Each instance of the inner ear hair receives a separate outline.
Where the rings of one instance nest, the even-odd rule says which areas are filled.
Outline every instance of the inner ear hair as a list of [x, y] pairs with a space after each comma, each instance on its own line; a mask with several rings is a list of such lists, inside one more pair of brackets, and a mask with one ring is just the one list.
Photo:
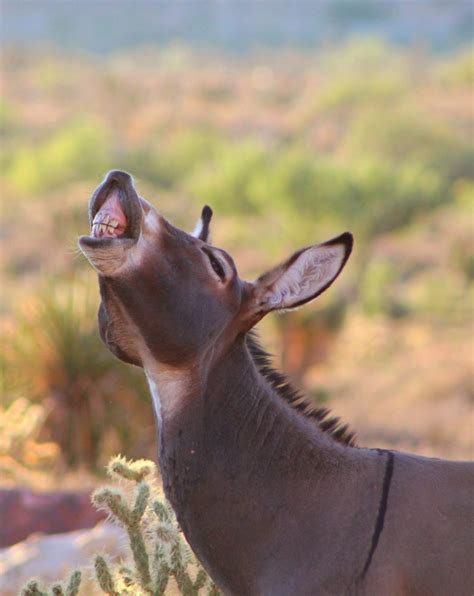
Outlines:
[[322, 244], [311, 246], [296, 253], [285, 262], [261, 277], [256, 282], [260, 304], [266, 312], [273, 310], [283, 310], [295, 308], [313, 300], [328, 288], [339, 275], [351, 253], [353, 240], [351, 234], [347, 232]]

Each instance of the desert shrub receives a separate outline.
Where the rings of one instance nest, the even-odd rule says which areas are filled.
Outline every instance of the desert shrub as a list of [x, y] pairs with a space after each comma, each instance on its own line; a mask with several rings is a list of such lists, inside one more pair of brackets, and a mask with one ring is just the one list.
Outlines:
[[137, 177], [145, 179], [159, 187], [166, 188], [179, 187], [184, 180], [200, 165], [211, 161], [222, 147], [224, 142], [221, 136], [216, 131], [199, 128], [175, 133], [170, 136], [163, 135], [156, 140], [135, 151], [131, 151], [121, 158], [125, 168], [133, 172]]
[[449, 87], [459, 88], [463, 88], [471, 90], [474, 84], [474, 55], [472, 46], [460, 52], [455, 56], [443, 62], [438, 69], [438, 75], [442, 82]]
[[52, 467], [58, 459], [59, 453], [59, 448], [57, 444], [40, 440], [40, 436], [47, 414], [46, 408], [38, 404], [34, 404], [23, 398], [16, 398], [8, 406], [0, 407], [0, 475], [3, 481], [13, 481], [22, 483], [33, 478], [50, 473]]
[[335, 79], [340, 76], [351, 74], [363, 76], [369, 78], [379, 73], [403, 71], [406, 61], [406, 57], [403, 51], [399, 48], [395, 52], [393, 47], [380, 38], [374, 37], [354, 37], [339, 45], [331, 48], [322, 53], [320, 61], [323, 72]]
[[67, 183], [86, 178], [100, 179], [110, 164], [109, 157], [109, 142], [106, 130], [101, 123], [88, 120], [81, 120], [72, 123], [60, 129], [44, 142], [34, 146], [22, 145], [11, 156], [5, 173], [7, 181], [13, 190], [28, 194], [43, 192]]
[[188, 180], [187, 187], [189, 192], [215, 206], [219, 211], [245, 215], [267, 212], [269, 208], [283, 218], [291, 218], [294, 226], [304, 229], [309, 217], [313, 226], [330, 223], [357, 226], [371, 236], [403, 226], [421, 211], [433, 209], [444, 200], [449, 199], [449, 193], [443, 178], [425, 161], [415, 158], [398, 163], [384, 159], [383, 155], [363, 153], [349, 161], [333, 156], [316, 154], [303, 146], [269, 148], [249, 140], [227, 147]]
[[352, 110], [368, 105], [381, 105], [386, 107], [387, 102], [393, 102], [402, 97], [404, 90], [403, 82], [396, 77], [385, 74], [372, 77], [368, 80], [360, 77], [337, 80], [327, 85], [321, 93], [317, 102], [318, 109], [324, 112], [344, 108]]
[[402, 164], [417, 163], [433, 169], [446, 180], [452, 181], [459, 177], [472, 176], [472, 164], [474, 153], [471, 141], [445, 123], [433, 121], [415, 110], [400, 109], [392, 110], [388, 115], [384, 106], [379, 110], [365, 110], [360, 112], [347, 132], [344, 147], [351, 157], [363, 154], [386, 159], [389, 164]]
[[386, 315], [393, 318], [397, 318], [406, 313], [406, 307], [400, 299], [397, 285], [398, 279], [396, 266], [387, 259], [374, 259], [369, 264], [366, 269], [360, 285], [360, 304], [364, 312], [369, 316], [378, 315]]
[[[69, 252], [75, 235], [84, 229], [87, 197], [109, 167], [122, 167], [135, 175], [145, 196], [158, 203], [170, 220], [190, 230], [202, 202], [210, 203], [216, 210], [216, 238], [258, 274], [261, 262], [270, 265], [296, 247], [322, 240], [349, 228], [355, 233], [355, 248], [351, 263], [331, 293], [339, 308], [341, 287], [349, 281], [356, 287], [374, 250], [374, 240], [421, 220], [416, 235], [426, 228], [426, 218], [441, 205], [450, 205], [453, 197], [464, 197], [466, 222], [471, 216], [467, 202], [472, 189], [469, 86], [472, 79], [471, 51], [444, 58], [415, 49], [404, 50], [373, 39], [358, 39], [313, 53], [293, 55], [258, 55], [206, 61], [203, 74], [203, 56], [180, 46], [159, 49], [145, 48], [96, 61], [70, 55], [48, 57], [49, 50], [42, 52], [40, 69], [37, 50], [7, 48], [5, 56], [5, 97], [0, 106], [0, 127], [7, 137], [0, 161], [8, 222], [1, 236], [8, 290], [3, 292], [0, 308], [9, 316], [16, 302], [24, 305], [4, 343], [7, 360], [0, 353], [0, 370], [5, 396], [26, 395], [57, 404], [57, 424], [48, 418], [69, 462], [90, 461], [113, 439], [113, 453], [129, 439], [128, 453], [142, 456], [152, 434], [151, 420], [140, 437], [122, 413], [131, 409], [141, 422], [145, 405], [143, 378], [112, 359], [99, 343], [95, 320], [95, 297], [87, 315], [80, 314], [82, 299], [76, 298], [68, 314], [64, 303], [68, 282], [56, 275], [46, 280], [49, 286], [31, 300], [31, 285], [47, 272], [74, 268], [75, 263], [58, 255]], [[422, 311], [428, 278], [411, 291], [409, 305], [396, 278], [385, 281], [381, 259], [365, 280], [364, 309], [368, 312]], [[462, 229], [450, 250], [450, 267], [456, 269], [455, 283], [471, 284], [474, 272], [470, 234]], [[94, 402], [93, 423], [81, 423], [83, 438], [71, 422], [76, 414], [83, 420]], [[56, 306], [43, 308], [48, 293]], [[225, 108], [218, 102], [225, 85]], [[327, 318], [321, 302], [315, 309]], [[283, 100], [269, 102], [276, 92]], [[106, 409], [113, 419], [106, 425]]]
[[402, 228], [379, 240], [371, 258], [362, 271], [359, 287], [360, 304], [367, 315], [384, 315], [392, 318], [409, 317], [413, 323], [417, 320], [439, 326], [444, 324], [455, 325], [471, 318], [473, 285], [473, 256], [472, 225], [469, 214], [472, 208], [464, 204], [465, 199], [460, 194], [454, 201], [435, 210], [428, 216], [420, 217]]
[[462, 279], [445, 271], [441, 276], [439, 270], [432, 269], [425, 271], [409, 280], [404, 286], [404, 294], [406, 303], [412, 315], [421, 320], [429, 320], [439, 323], [462, 324], [472, 317], [472, 305], [474, 301], [474, 289], [472, 284], [466, 285]]
[[416, 161], [401, 164], [398, 168], [382, 159], [373, 157], [356, 160], [350, 171], [352, 190], [351, 194], [339, 207], [340, 211], [353, 220], [366, 239], [403, 227], [419, 214], [433, 209], [450, 197], [442, 179], [435, 171]]
[[252, 185], [256, 176], [267, 176], [269, 154], [263, 145], [255, 140], [246, 140], [238, 143], [225, 145], [222, 150], [211, 160], [198, 169], [187, 181], [186, 190], [194, 196], [214, 205], [221, 213], [238, 212], [254, 213], [258, 210], [252, 190]]
[[474, 243], [472, 215], [474, 208], [474, 182], [467, 180], [459, 180], [454, 187], [455, 203], [456, 213], [461, 224], [456, 227], [450, 250], [450, 261], [454, 269], [460, 272], [463, 277], [466, 284], [474, 282]]
[[12, 132], [16, 126], [18, 122], [18, 117], [16, 113], [15, 109], [12, 103], [2, 98], [0, 101], [0, 132], [3, 134], [8, 134]]
[[[324, 211], [324, 200], [331, 201], [331, 196], [324, 196], [329, 189], [328, 178], [332, 174], [330, 164], [325, 160], [311, 154], [308, 150], [301, 147], [292, 147], [275, 152], [267, 168], [259, 176], [254, 176], [250, 183], [250, 191], [254, 204], [258, 205], [259, 211], [264, 212], [270, 201], [274, 208], [283, 213], [291, 212], [291, 216], [300, 209], [304, 214]], [[337, 179], [333, 181], [337, 189], [333, 191], [333, 195], [341, 190]]]
[[315, 103], [317, 110], [326, 113], [341, 109], [354, 112], [365, 106], [392, 106], [394, 101], [401, 101], [406, 94], [408, 86], [407, 70], [407, 60], [402, 52], [396, 52], [382, 40], [375, 38], [355, 38], [338, 47], [322, 53], [320, 60], [321, 70], [326, 75], [320, 92], [316, 98]]

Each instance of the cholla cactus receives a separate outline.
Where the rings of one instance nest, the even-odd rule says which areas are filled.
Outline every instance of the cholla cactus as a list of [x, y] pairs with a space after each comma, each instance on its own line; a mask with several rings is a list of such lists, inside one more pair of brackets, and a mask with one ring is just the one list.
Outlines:
[[82, 575], [80, 571], [74, 571], [71, 575], [66, 585], [64, 586], [58, 583], [51, 586], [47, 592], [38, 580], [30, 580], [22, 591], [21, 596], [77, 596], [79, 591]]
[[[120, 456], [112, 459], [108, 466], [108, 472], [111, 477], [134, 485], [134, 492], [127, 496], [127, 485], [119, 489], [108, 487], [98, 489], [92, 496], [92, 501], [95, 506], [108, 512], [111, 518], [125, 528], [128, 534], [133, 558], [133, 568], [121, 567], [116, 569], [102, 556], [95, 557], [95, 568], [98, 582], [104, 592], [113, 596], [121, 594], [150, 594], [157, 596], [165, 594], [170, 578], [174, 579], [181, 593], [185, 596], [197, 595], [207, 586], [209, 595], [219, 593], [197, 561], [183, 538], [171, 507], [168, 503], [151, 496], [156, 491], [155, 480], [155, 467], [152, 462], [144, 460], [131, 462]], [[192, 577], [189, 567], [196, 568]]]
[[[119, 481], [120, 487], [102, 487], [93, 493], [92, 502], [98, 508], [106, 511], [111, 519], [123, 527], [128, 534], [132, 556], [131, 566], [110, 562], [105, 555], [96, 555], [94, 563], [96, 580], [101, 590], [109, 596], [144, 595], [163, 596], [172, 578], [183, 596], [197, 596], [206, 588], [208, 596], [218, 596], [220, 593], [200, 565], [182, 536], [172, 508], [167, 502], [156, 497], [157, 489], [155, 478], [155, 466], [151, 461], [141, 460], [133, 462], [119, 456], [112, 459], [107, 468], [109, 475]], [[22, 596], [77, 596], [81, 581], [81, 571], [74, 571], [66, 586], [55, 584], [45, 590], [37, 580], [31, 580], [23, 590]]]

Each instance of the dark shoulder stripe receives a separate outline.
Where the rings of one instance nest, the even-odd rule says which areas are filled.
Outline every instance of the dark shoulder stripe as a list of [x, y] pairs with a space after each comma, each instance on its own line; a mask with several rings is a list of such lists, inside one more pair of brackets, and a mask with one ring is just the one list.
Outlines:
[[371, 562], [379, 541], [380, 536], [383, 530], [391, 482], [393, 474], [394, 464], [394, 456], [393, 452], [381, 449], [376, 450], [381, 454], [387, 453], [387, 458], [384, 477], [381, 497], [375, 526], [372, 538], [371, 547], [361, 575], [361, 579], [364, 578], [370, 566]]

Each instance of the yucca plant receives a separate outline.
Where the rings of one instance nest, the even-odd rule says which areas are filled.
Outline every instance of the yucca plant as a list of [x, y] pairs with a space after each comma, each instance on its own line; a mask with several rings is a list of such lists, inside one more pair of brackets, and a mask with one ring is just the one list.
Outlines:
[[[50, 436], [60, 446], [67, 465], [73, 467], [78, 465], [97, 466], [105, 439], [113, 432], [115, 441], [114, 450], [127, 446], [137, 456], [147, 443], [144, 437], [149, 433], [148, 445], [153, 443], [154, 427], [149, 422], [149, 407], [142, 375], [130, 368], [119, 364], [104, 348], [97, 332], [97, 312], [98, 300], [96, 289], [88, 279], [77, 273], [70, 278], [51, 281], [18, 309], [17, 321], [7, 339], [6, 364], [10, 375], [15, 374], [16, 390], [46, 404], [49, 414], [46, 423]], [[141, 431], [134, 434], [133, 425]], [[134, 452], [133, 445], [138, 445]]]

